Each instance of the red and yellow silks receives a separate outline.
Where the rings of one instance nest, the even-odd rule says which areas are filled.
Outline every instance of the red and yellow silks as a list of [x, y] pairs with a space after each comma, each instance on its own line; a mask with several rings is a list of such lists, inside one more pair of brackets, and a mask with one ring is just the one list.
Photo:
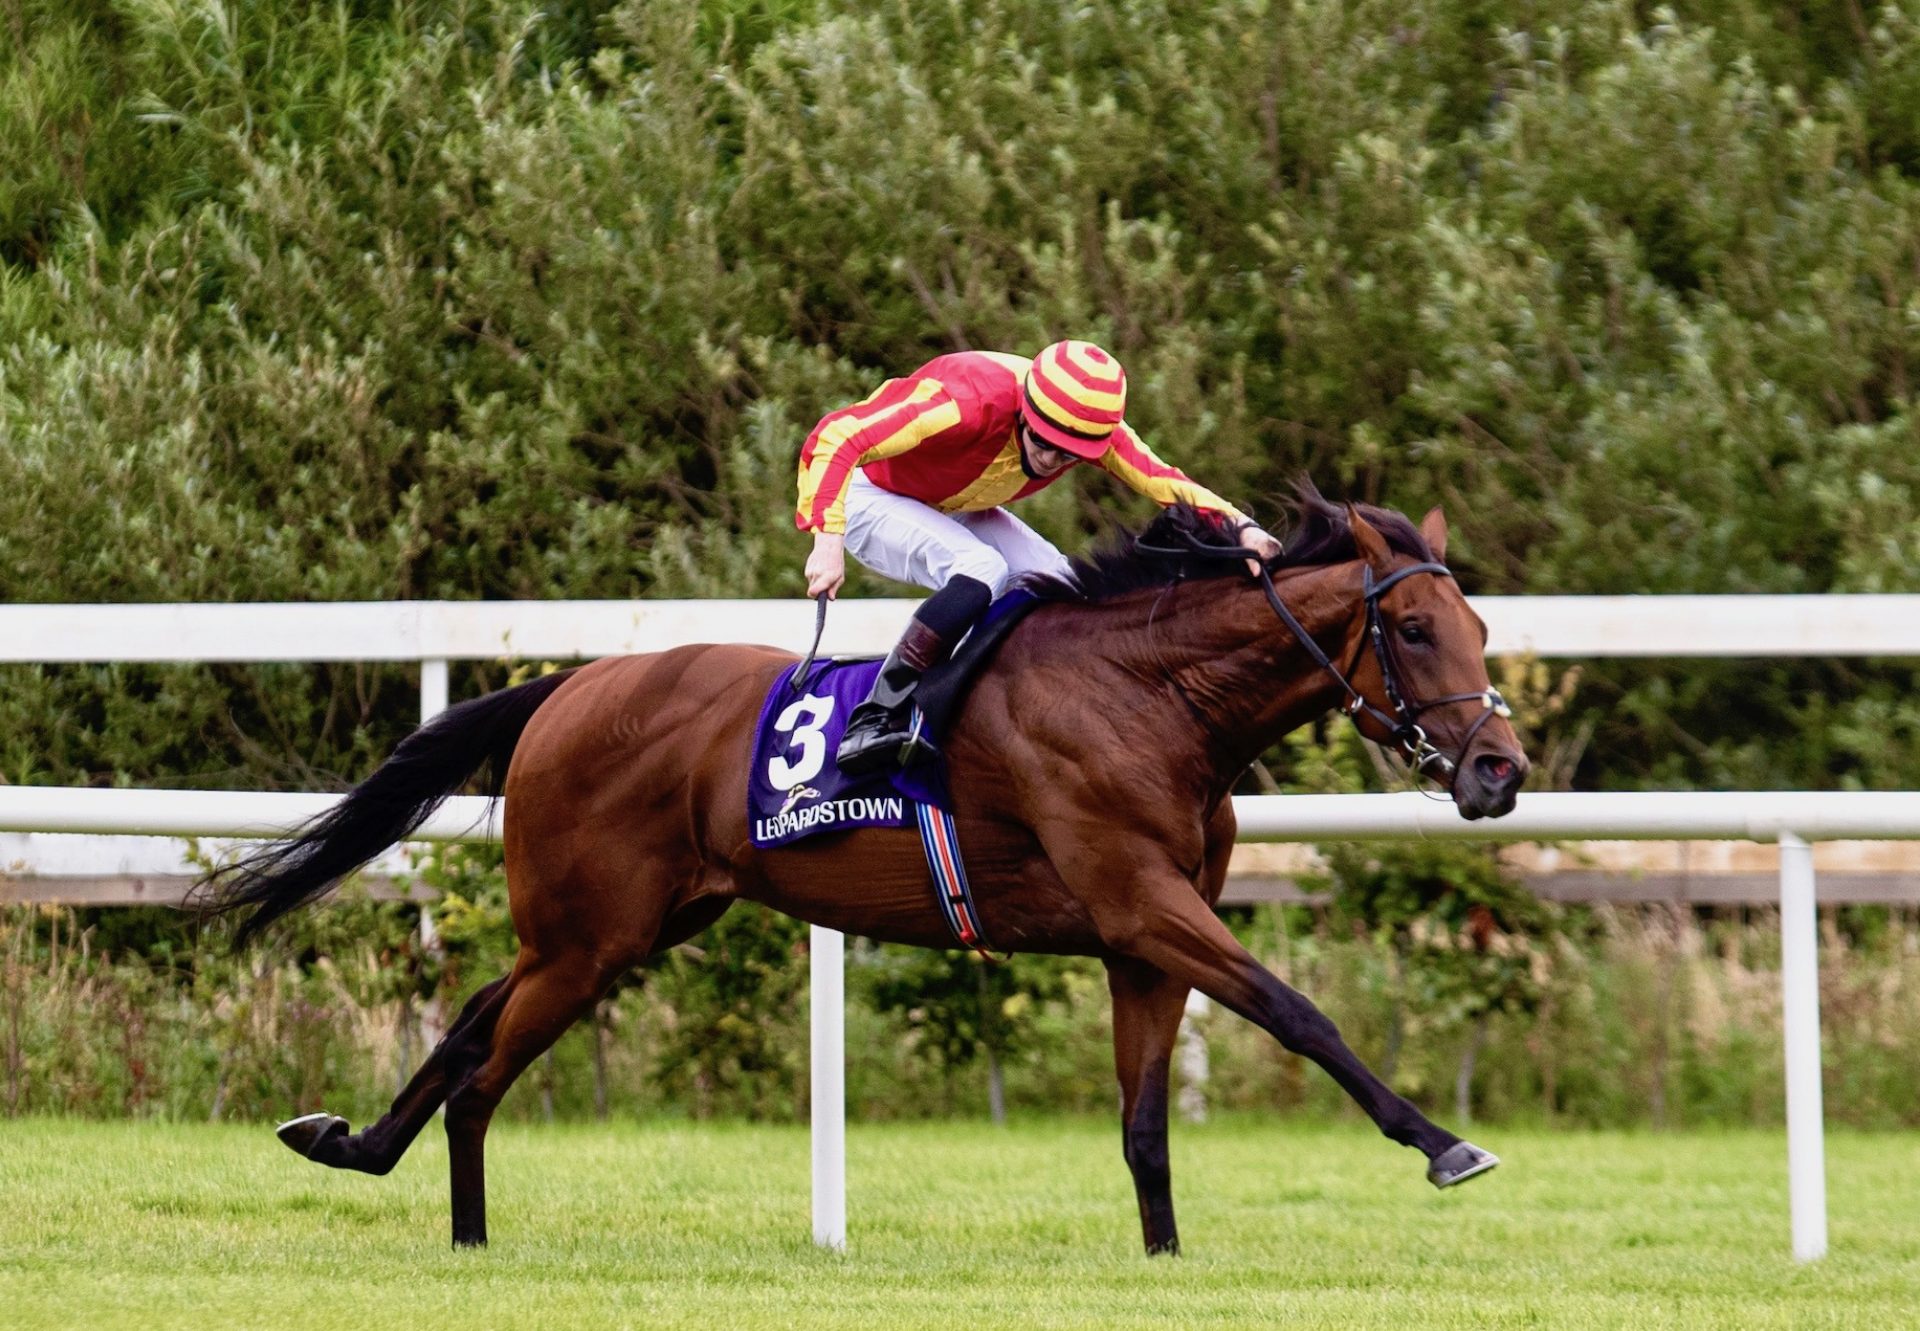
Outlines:
[[[866, 399], [825, 416], [806, 439], [799, 461], [796, 525], [803, 530], [839, 533], [845, 530], [844, 496], [854, 466], [881, 488], [916, 499], [942, 512], [974, 512], [996, 507], [1040, 490], [1066, 472], [1036, 480], [1022, 468], [1016, 432], [1028, 387], [1045, 400], [1039, 411], [1055, 427], [1067, 416], [1083, 427], [1098, 427], [1108, 411], [1113, 415], [1106, 444], [1095, 454], [1086, 440], [1070, 451], [1098, 464], [1133, 489], [1163, 505], [1183, 501], [1240, 522], [1240, 511], [1154, 454], [1119, 416], [1124, 404], [1124, 379], [1117, 394], [1093, 384], [1063, 395], [1057, 378], [1027, 373], [1034, 363], [1023, 357], [995, 352], [965, 352], [939, 357], [908, 376], [888, 381]], [[1056, 400], [1062, 395], [1074, 399], [1065, 407]], [[1041, 422], [1035, 432], [1050, 436]]]

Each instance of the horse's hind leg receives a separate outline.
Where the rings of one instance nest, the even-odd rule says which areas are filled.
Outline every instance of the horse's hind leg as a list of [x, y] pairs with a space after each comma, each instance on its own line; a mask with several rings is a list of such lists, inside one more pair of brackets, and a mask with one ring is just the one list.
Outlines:
[[483, 1142], [492, 1116], [505, 1093], [522, 1072], [600, 998], [623, 967], [605, 967], [591, 955], [577, 950], [546, 959], [524, 948], [504, 989], [505, 997], [485, 1057], [454, 1085], [447, 1100], [446, 1127], [449, 1142], [453, 1243], [457, 1246], [482, 1246], [487, 1240]]
[[589, 952], [583, 938], [543, 954], [524, 946], [495, 1006], [498, 1016], [487, 1026], [487, 1044], [451, 1077], [451, 1092], [447, 1099], [446, 1128], [449, 1140], [453, 1243], [457, 1246], [479, 1246], [487, 1242], [484, 1141], [494, 1111], [517, 1077], [602, 997], [611, 984], [628, 966], [694, 936], [715, 922], [732, 904], [731, 898], [707, 897], [676, 909], [650, 931], [629, 921], [630, 947], [618, 952]]
[[[515, 921], [523, 933], [523, 944], [513, 970], [489, 1005], [491, 1014], [476, 1046], [463, 1047], [463, 1062], [448, 1065], [446, 1127], [449, 1141], [453, 1244], [474, 1247], [487, 1242], [484, 1146], [492, 1115], [515, 1080], [580, 1017], [587, 1013], [625, 970], [656, 952], [689, 939], [715, 922], [732, 904], [731, 897], [704, 896], [669, 912], [665, 897], [629, 892], [620, 897], [628, 912], [591, 920], [580, 911], [578, 895], [550, 892], [541, 898], [547, 909], [530, 908]], [[576, 903], [569, 908], [554, 908], [561, 901]], [[630, 877], [645, 878], [637, 868]]]
[[1190, 986], [1143, 962], [1115, 959], [1106, 964], [1112, 1001], [1116, 1067], [1122, 1094], [1123, 1152], [1135, 1184], [1147, 1253], [1178, 1254], [1179, 1246], [1172, 1199], [1168, 1138], [1169, 1076], [1172, 1053]]
[[451, 1084], [485, 1057], [502, 1001], [505, 977], [483, 986], [471, 996], [448, 1031], [380, 1119], [357, 1134], [349, 1132], [346, 1120], [328, 1113], [308, 1114], [281, 1124], [276, 1133], [292, 1149], [318, 1163], [382, 1176], [392, 1169], [439, 1106], [445, 1101]]

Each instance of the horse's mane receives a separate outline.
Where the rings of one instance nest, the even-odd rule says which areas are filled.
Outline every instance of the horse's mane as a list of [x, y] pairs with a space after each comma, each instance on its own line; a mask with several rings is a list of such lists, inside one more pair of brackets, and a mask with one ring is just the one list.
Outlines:
[[[1212, 549], [1231, 548], [1234, 542], [1210, 516], [1184, 503], [1170, 506], [1138, 532], [1121, 531], [1119, 539], [1072, 561], [1069, 574], [1032, 578], [1023, 584], [1039, 600], [1100, 603], [1142, 589], [1159, 587], [1176, 578], [1192, 580], [1230, 576], [1243, 570], [1241, 561], [1186, 550], [1193, 544]], [[1325, 499], [1310, 481], [1298, 481], [1290, 507], [1294, 521], [1281, 556], [1268, 562], [1269, 570], [1332, 565], [1360, 557], [1351, 533], [1345, 505]], [[1423, 561], [1434, 559], [1425, 538], [1404, 514], [1374, 505], [1357, 504], [1358, 511], [1380, 532], [1392, 550]], [[1177, 548], [1183, 553], [1162, 553]]]

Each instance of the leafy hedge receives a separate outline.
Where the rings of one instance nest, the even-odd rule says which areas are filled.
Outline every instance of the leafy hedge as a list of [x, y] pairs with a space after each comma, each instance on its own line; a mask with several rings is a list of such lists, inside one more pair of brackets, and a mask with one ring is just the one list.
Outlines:
[[[1354, 1045], [1396, 1088], [1459, 1129], [1463, 1095], [1475, 1118], [1619, 1126], [1775, 1126], [1783, 1116], [1778, 928], [1769, 912], [1701, 921], [1668, 909], [1578, 914], [1547, 944], [1505, 935], [1475, 953], [1473, 931], [1423, 925], [1407, 940], [1340, 914], [1260, 907], [1232, 921], [1246, 945], [1283, 978], [1314, 997]], [[432, 1011], [444, 1021], [467, 992], [505, 969], [512, 951], [499, 895], [493, 889], [450, 906], [447, 956], [420, 953], [409, 907], [345, 903], [292, 918], [273, 951], [235, 955], [197, 940], [175, 915], [147, 910], [0, 909], [0, 1114], [269, 1120], [323, 1107], [363, 1124], [379, 1114], [423, 1053]], [[522, 1076], [502, 1111], [514, 1118], [644, 1114], [794, 1120], [806, 1117], [804, 928], [771, 912], [742, 909], [614, 995]], [[988, 1114], [996, 1088], [1011, 1112], [1113, 1113], [1114, 1083], [1105, 981], [1094, 961], [1026, 956], [988, 974], [973, 955], [857, 945], [849, 956], [847, 1089], [851, 1114], [865, 1119]], [[1835, 1122], [1874, 1127], [1920, 1126], [1920, 988], [1912, 961], [1913, 924], [1855, 911], [1831, 922], [1821, 972], [1826, 1111]], [[1205, 1102], [1212, 1107], [1360, 1117], [1331, 1078], [1218, 1007], [1188, 1025], [1211, 1055]], [[1463, 965], [1512, 969], [1493, 1006], [1459, 986]], [[1400, 883], [1418, 879], [1422, 867], [1397, 865]]]
[[[206, 0], [8, 0], [0, 114], [0, 596], [13, 601], [794, 594], [801, 547], [787, 520], [796, 443], [816, 414], [950, 346], [1029, 347], [1066, 333], [1103, 339], [1127, 360], [1147, 435], [1231, 494], [1272, 495], [1303, 469], [1336, 491], [1451, 512], [1461, 565], [1486, 592], [1871, 591], [1914, 587], [1920, 450], [1920, 8], [1579, 3], [1507, 7], [1436, 0], [1335, 6], [1007, 0], [928, 6], [715, 0], [696, 6], [444, 0], [218, 5]], [[410, 706], [398, 672], [136, 670], [9, 673], [3, 769], [11, 779], [351, 779], [404, 727]], [[1581, 775], [1591, 783], [1911, 784], [1920, 774], [1911, 667], [1686, 665], [1595, 668], [1575, 712], [1600, 726]], [[1091, 476], [1027, 506], [1040, 527], [1070, 546], [1127, 501]], [[148, 732], [128, 712], [168, 700], [186, 727]]]

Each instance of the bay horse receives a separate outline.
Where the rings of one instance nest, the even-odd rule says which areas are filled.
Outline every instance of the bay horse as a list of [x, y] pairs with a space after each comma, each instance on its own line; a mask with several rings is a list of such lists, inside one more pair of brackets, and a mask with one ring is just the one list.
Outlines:
[[[1194, 987], [1324, 1068], [1391, 1140], [1420, 1150], [1438, 1187], [1490, 1170], [1498, 1159], [1435, 1124], [1372, 1074], [1313, 1003], [1258, 964], [1214, 913], [1237, 830], [1229, 793], [1252, 761], [1285, 733], [1339, 706], [1373, 739], [1436, 771], [1466, 818], [1508, 813], [1529, 767], [1485, 671], [1485, 629], [1444, 566], [1446, 523], [1437, 508], [1418, 526], [1390, 509], [1331, 503], [1303, 483], [1287, 553], [1261, 568], [1191, 509], [1167, 509], [1132, 546], [1075, 561], [1071, 576], [1035, 585], [1042, 602], [1010, 631], [949, 729], [945, 749], [959, 835], [986, 934], [1002, 949], [1099, 957], [1108, 972], [1124, 1142], [1148, 1253], [1178, 1251], [1168, 1151], [1169, 1062], [1189, 989]], [[211, 909], [252, 908], [241, 942], [404, 836], [490, 761], [505, 769], [504, 856], [519, 951], [509, 974], [480, 988], [383, 1117], [356, 1134], [334, 1114], [308, 1114], [279, 1128], [287, 1145], [328, 1166], [386, 1174], [443, 1102], [449, 1144], [453, 1244], [485, 1243], [484, 1140], [492, 1114], [515, 1079], [631, 967], [702, 932], [738, 900], [759, 902], [803, 921], [884, 941], [936, 948], [953, 947], [914, 829], [861, 829], [763, 851], [750, 846], [746, 801], [751, 731], [769, 689], [796, 657], [765, 646], [702, 645], [599, 661], [451, 707], [407, 738], [381, 767], [316, 822], [209, 879]]]

